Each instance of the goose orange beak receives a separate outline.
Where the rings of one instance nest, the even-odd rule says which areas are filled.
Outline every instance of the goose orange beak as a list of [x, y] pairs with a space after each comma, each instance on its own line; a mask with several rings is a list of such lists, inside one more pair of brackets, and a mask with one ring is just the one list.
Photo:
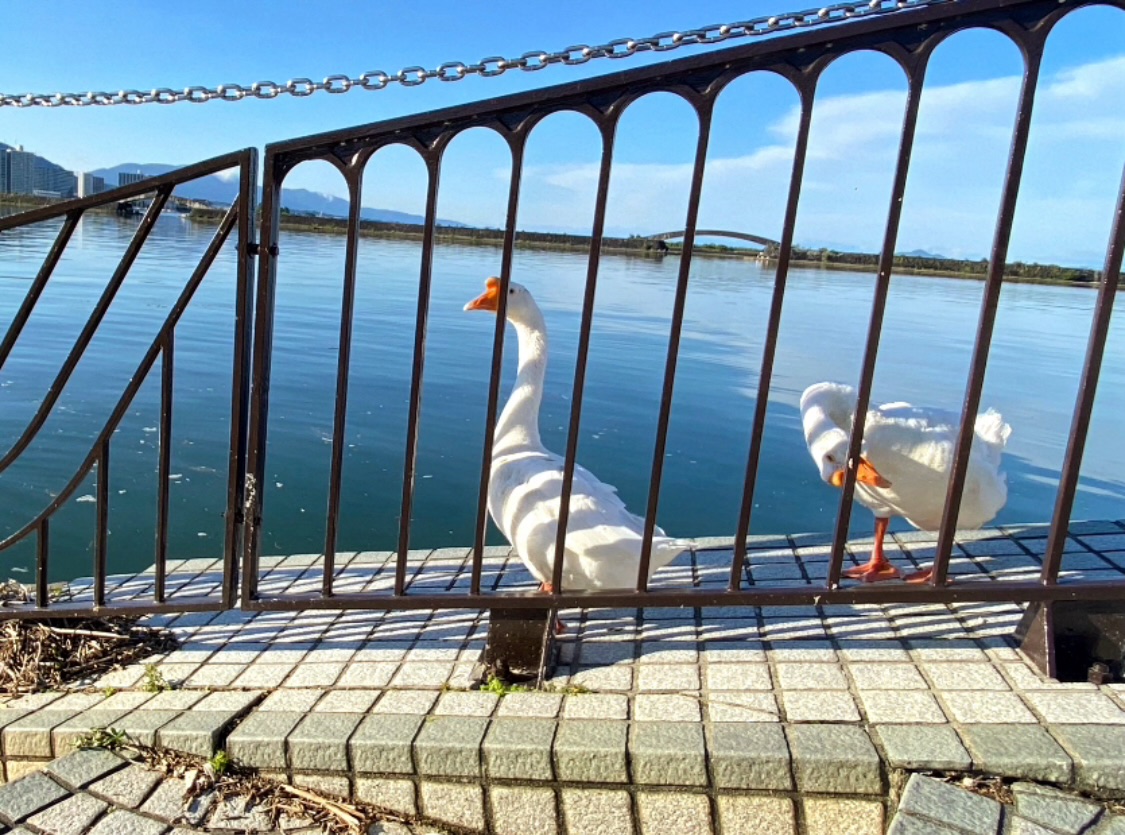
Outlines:
[[486, 288], [485, 292], [465, 305], [463, 310], [467, 311], [480, 310], [496, 312], [498, 309], [498, 304], [500, 285], [499, 279], [495, 277], [489, 277], [486, 282]]
[[[882, 476], [869, 461], [861, 457], [859, 463], [856, 480], [866, 485], [882, 488], [891, 487], [891, 482]], [[839, 488], [843, 486], [845, 474], [842, 469], [833, 473], [829, 480], [832, 486]]]

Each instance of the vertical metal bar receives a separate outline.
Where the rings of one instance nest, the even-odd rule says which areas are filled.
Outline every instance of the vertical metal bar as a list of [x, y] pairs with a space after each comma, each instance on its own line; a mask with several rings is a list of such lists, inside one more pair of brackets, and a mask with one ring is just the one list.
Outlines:
[[349, 209], [343, 281], [334, 420], [327, 510], [322, 589], [322, 593], [326, 598], [333, 595], [333, 580], [340, 505], [343, 456], [346, 443], [345, 437], [354, 305], [359, 226], [361, 215], [362, 169], [351, 167], [348, 171]]
[[617, 122], [614, 116], [599, 124], [602, 141], [602, 152], [596, 196], [584, 297], [572, 392], [570, 421], [568, 431], [556, 537], [555, 555], [552, 567], [552, 590], [555, 595], [562, 593], [562, 577], [564, 564], [566, 532], [569, 516], [569, 507], [575, 469], [587, 363], [603, 236]]
[[749, 532], [770, 388], [786, 285], [808, 145], [814, 99], [815, 79], [803, 79], [798, 91], [801, 107], [786, 208], [764, 345], [744, 483], [742, 504], [735, 538], [729, 585], [733, 591], [741, 587], [743, 567], [746, 559], [746, 542]]
[[251, 408], [249, 427], [245, 506], [246, 524], [241, 599], [245, 607], [257, 598], [261, 538], [261, 522], [264, 499], [264, 478], [268, 423], [269, 392], [278, 251], [278, 230], [280, 218], [280, 195], [282, 175], [276, 156], [267, 155], [265, 164], [259, 248], [259, 268], [254, 319], [254, 343], [252, 369]]
[[430, 289], [432, 274], [434, 239], [440, 169], [440, 154], [431, 153], [426, 156], [428, 179], [416, 320], [412, 375], [403, 477], [399, 540], [395, 572], [394, 595], [401, 596], [405, 591], [405, 573], [410, 533], [421, 400]]
[[174, 379], [174, 330], [167, 332], [161, 351], [162, 358], [161, 379], [161, 408], [159, 433], [158, 486], [158, 502], [156, 540], [154, 597], [157, 603], [165, 602], [165, 589], [168, 535], [169, 507], [169, 477], [171, 469], [171, 445]]
[[39, 524], [37, 534], [36, 588], [36, 605], [41, 608], [49, 606], [49, 517], [45, 517]]
[[681, 257], [670, 332], [662, 396], [657, 429], [636, 587], [639, 593], [647, 590], [651, 552], [657, 515], [679, 349], [704, 173], [714, 105], [714, 96], [708, 96], [697, 103], [696, 110], [699, 121], [699, 130], [682, 245]]
[[230, 609], [236, 606], [239, 580], [240, 554], [243, 545], [245, 492], [247, 477], [247, 416], [249, 408], [251, 367], [250, 363], [253, 293], [253, 256], [258, 246], [253, 242], [257, 185], [257, 149], [247, 149], [240, 158], [236, 251], [237, 260], [234, 337], [233, 341], [230, 434], [222, 599], [223, 609]]
[[908, 68], [908, 92], [900, 144], [877, 275], [867, 340], [858, 388], [856, 405], [846, 467], [826, 584], [828, 588], [835, 588], [839, 583], [853, 502], [855, 482], [882, 328], [911, 156], [926, 65], [924, 60]]
[[94, 598], [95, 606], [104, 606], [105, 602], [107, 571], [107, 552], [110, 458], [110, 435], [101, 442], [97, 463], [96, 518], [94, 568]]
[[1108, 332], [1120, 276], [1125, 245], [1125, 173], [1123, 173], [1108, 250], [1092, 321], [1086, 356], [1077, 394], [1073, 420], [1060, 478], [1060, 482], [1041, 574], [1042, 583], [1050, 585], [1056, 582], [1060, 568], [1074, 500]]
[[511, 137], [509, 141], [512, 163], [500, 276], [500, 291], [495, 326], [481, 470], [478, 497], [477, 520], [472, 557], [470, 590], [473, 595], [480, 594], [484, 544], [488, 517], [487, 503], [491, 472], [491, 462], [498, 407], [504, 336], [506, 327], [506, 302], [511, 273], [526, 137], [522, 132]]
[[971, 370], [963, 407], [962, 418], [936, 551], [931, 582], [935, 585], [945, 584], [975, 429], [975, 424], [1003, 277], [1012, 225], [1019, 191], [1043, 50], [1044, 34], [1029, 34], [1025, 53], [1026, 65], [1009, 160], [985, 286], [976, 341], [970, 366]]
[[35, 279], [27, 292], [21, 305], [0, 344], [0, 369], [2, 369], [44, 289], [46, 284], [64, 253], [66, 247], [82, 216], [82, 211], [69, 213]]

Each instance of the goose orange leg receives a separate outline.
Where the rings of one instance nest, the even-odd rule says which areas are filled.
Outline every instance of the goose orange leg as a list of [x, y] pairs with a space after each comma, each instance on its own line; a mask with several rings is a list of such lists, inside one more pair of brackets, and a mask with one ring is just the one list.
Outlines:
[[889, 524], [889, 518], [876, 516], [874, 545], [870, 559], [866, 564], [845, 570], [843, 576], [853, 579], [860, 579], [866, 582], [874, 582], [896, 578], [900, 576], [898, 571], [889, 562], [885, 557], [883, 547], [884, 538]]
[[[560, 635], [565, 633], [567, 628], [564, 622], [556, 616], [554, 626], [556, 635]], [[554, 592], [553, 585], [550, 583], [540, 583], [540, 591], [547, 594], [553, 594]]]

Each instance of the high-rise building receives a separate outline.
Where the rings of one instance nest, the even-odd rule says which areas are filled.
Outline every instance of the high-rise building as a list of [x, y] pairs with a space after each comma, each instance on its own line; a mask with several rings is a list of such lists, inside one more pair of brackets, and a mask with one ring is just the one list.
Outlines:
[[24, 150], [22, 146], [12, 146], [0, 145], [0, 193], [25, 194], [36, 194], [58, 197], [73, 197], [77, 190], [77, 178], [73, 173], [50, 161]]
[[33, 193], [44, 196], [57, 197], [73, 197], [77, 190], [77, 178], [74, 173], [41, 157], [32, 154], [33, 160]]
[[95, 195], [105, 191], [105, 181], [103, 177], [93, 175], [87, 172], [77, 172], [78, 197], [85, 197]]
[[145, 174], [138, 172], [122, 172], [118, 174], [118, 187], [129, 185], [140, 181], [146, 178]]

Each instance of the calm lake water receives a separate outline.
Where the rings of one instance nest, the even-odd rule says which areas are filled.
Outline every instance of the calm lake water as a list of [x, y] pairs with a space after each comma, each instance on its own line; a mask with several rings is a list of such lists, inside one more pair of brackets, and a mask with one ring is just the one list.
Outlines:
[[[658, 523], [674, 536], [731, 535], [736, 525], [773, 272], [751, 260], [700, 258], [693, 264]], [[344, 239], [287, 232], [281, 242], [263, 541], [265, 553], [317, 552], [323, 548]], [[443, 246], [435, 254], [412, 547], [468, 545], [473, 535], [493, 322], [489, 315], [461, 310], [499, 268], [498, 248]], [[363, 240], [360, 252], [339, 549], [395, 548], [420, 248], [415, 243]], [[38, 439], [0, 478], [0, 538], [32, 519], [72, 477], [214, 230], [171, 217], [160, 222]], [[580, 462], [618, 490], [633, 511], [644, 512], [678, 260], [608, 256], [602, 259], [579, 450]], [[1000, 409], [1014, 428], [1006, 459], [1011, 495], [997, 522], [1044, 521], [1052, 509], [1095, 293], [1084, 289], [1012, 284], [1004, 289], [982, 404]], [[870, 274], [795, 268], [787, 293], [752, 525], [754, 533], [828, 531], [834, 523], [838, 493], [820, 482], [801, 436], [797, 405], [801, 391], [813, 381], [857, 379], [874, 281]], [[234, 286], [232, 250], [228, 245], [177, 329], [170, 552], [175, 557], [221, 553], [227, 465]], [[905, 276], [893, 280], [875, 385], [875, 398], [958, 409], [961, 401], [983, 285], [975, 281]], [[136, 221], [87, 216], [6, 366], [0, 372], [0, 447], [8, 450], [33, 415], [134, 231]], [[152, 563], [160, 375], [151, 374], [112, 442], [110, 571], [126, 571]], [[519, 251], [513, 277], [530, 288], [548, 317], [551, 357], [541, 423], [546, 445], [564, 451], [586, 261], [585, 254]], [[1119, 432], [1125, 407], [1124, 309], [1118, 304], [1075, 510], [1075, 518], [1125, 517], [1125, 448]], [[51, 526], [52, 580], [91, 573], [96, 473], [85, 481]], [[9, 324], [58, 227], [45, 224], [0, 236], [0, 327]], [[33, 545], [29, 542], [0, 553], [0, 577], [33, 578]], [[514, 374], [514, 339], [509, 339], [501, 397], [506, 397]], [[853, 535], [869, 534], [873, 518], [860, 508], [853, 516]]]

